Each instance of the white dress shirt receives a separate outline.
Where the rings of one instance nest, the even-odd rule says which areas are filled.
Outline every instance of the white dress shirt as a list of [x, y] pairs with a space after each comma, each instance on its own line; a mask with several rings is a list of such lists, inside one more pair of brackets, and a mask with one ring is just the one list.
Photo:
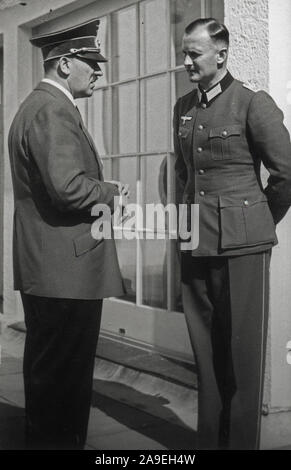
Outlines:
[[75, 106], [77, 106], [75, 101], [72, 95], [67, 89], [57, 82], [51, 79], [47, 78], [44, 78], [40, 81], [51, 84], [53, 86], [54, 86], [64, 93], [70, 100], [73, 104]]

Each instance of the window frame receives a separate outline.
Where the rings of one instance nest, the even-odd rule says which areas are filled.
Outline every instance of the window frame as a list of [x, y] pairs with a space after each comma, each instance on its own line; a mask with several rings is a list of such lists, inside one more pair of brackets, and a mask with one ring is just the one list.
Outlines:
[[[141, 73], [143, 56], [141, 53], [143, 45], [142, 29], [140, 28], [144, 5], [153, 0], [136, 0], [136, 1], [108, 13], [100, 17], [101, 22], [106, 15], [108, 43], [105, 53], [110, 57], [113, 50], [113, 28], [114, 16], [124, 9], [135, 8], [136, 28], [136, 55], [137, 59], [136, 76], [118, 80], [113, 80], [113, 62], [109, 61], [106, 65], [107, 69], [107, 84], [96, 85], [96, 91], [106, 91], [109, 103], [109, 112], [112, 117], [108, 131], [108, 154], [100, 155], [104, 162], [110, 162], [111, 172], [111, 178], [115, 159], [136, 158], [137, 180], [137, 198], [136, 203], [143, 205], [143, 200], [142, 159], [153, 156], [164, 156], [167, 163], [167, 204], [173, 201], [175, 191], [174, 184], [173, 163], [174, 155], [172, 139], [172, 112], [176, 99], [174, 91], [176, 73], [184, 73], [184, 65], [174, 65], [175, 55], [175, 49], [172, 45], [174, 26], [171, 20], [172, 0], [165, 0], [167, 12], [166, 30], [167, 40], [167, 53], [166, 68], [162, 70], [148, 73]], [[141, 134], [143, 130], [141, 124], [142, 106], [141, 108], [143, 82], [149, 79], [166, 76], [168, 101], [167, 106], [167, 124], [166, 137], [167, 143], [165, 148], [147, 151], [141, 149]], [[118, 121], [114, 112], [113, 101], [114, 90], [126, 84], [136, 83], [136, 93], [137, 97], [136, 106], [137, 125], [136, 152], [123, 153], [113, 152], [114, 127], [118, 126]], [[162, 232], [165, 237], [167, 271], [166, 269], [167, 295], [166, 308], [160, 307], [162, 310], [175, 311], [175, 250], [176, 241], [169, 239], [169, 233], [166, 229]], [[143, 302], [143, 275], [142, 244], [145, 239], [145, 232], [150, 231], [156, 236], [158, 231], [149, 229], [137, 222], [136, 233], [136, 306], [144, 307], [148, 305]], [[200, 0], [200, 7], [201, 17], [211, 16], [211, 0]], [[85, 110], [89, 131], [94, 131], [90, 127], [90, 120], [88, 116], [94, 114], [93, 103], [87, 100]], [[121, 230], [119, 226], [114, 226], [115, 233]]]

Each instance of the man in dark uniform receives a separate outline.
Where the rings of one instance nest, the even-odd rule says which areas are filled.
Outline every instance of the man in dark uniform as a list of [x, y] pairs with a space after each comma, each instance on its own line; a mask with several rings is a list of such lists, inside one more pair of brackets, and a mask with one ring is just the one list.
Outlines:
[[126, 196], [127, 188], [118, 182], [105, 182], [102, 173], [102, 164], [92, 139], [85, 127], [74, 99], [93, 96], [95, 80], [102, 74], [98, 62], [105, 62], [96, 39], [99, 20], [94, 20], [72, 28], [32, 38], [32, 44], [42, 49], [44, 61], [45, 77], [25, 100], [18, 111], [11, 126], [9, 137], [9, 146], [15, 201], [14, 230], [14, 267], [15, 289], [20, 290], [24, 308], [27, 331], [24, 359], [24, 375], [28, 445], [33, 448], [64, 449], [82, 449], [85, 443], [90, 407], [94, 360], [101, 319], [102, 298], [123, 295], [123, 286], [113, 239], [94, 239], [91, 234], [92, 223], [91, 210], [98, 203], [107, 205], [113, 211], [115, 197]]
[[[192, 83], [198, 84], [198, 88], [177, 100], [174, 111], [174, 139], [178, 187], [183, 189], [183, 204], [199, 204], [199, 247], [192, 251], [185, 251], [181, 253], [183, 303], [191, 341], [197, 364], [199, 388], [198, 413], [198, 448], [207, 449], [225, 448], [236, 449], [257, 449], [259, 444], [268, 312], [268, 294], [269, 266], [271, 247], [277, 243], [275, 226], [286, 213], [291, 202], [291, 148], [289, 134], [283, 124], [283, 115], [269, 95], [263, 91], [255, 93], [231, 76], [226, 67], [229, 42], [228, 29], [213, 18], [196, 20], [186, 28], [183, 40], [184, 64]], [[260, 176], [261, 161], [270, 173], [267, 186], [263, 188]]]

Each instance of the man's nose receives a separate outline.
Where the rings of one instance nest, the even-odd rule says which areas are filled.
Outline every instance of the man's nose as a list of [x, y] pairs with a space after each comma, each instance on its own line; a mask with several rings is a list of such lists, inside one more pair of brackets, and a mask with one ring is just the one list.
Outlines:
[[99, 77], [103, 76], [103, 73], [101, 69], [96, 70], [94, 71], [94, 75], [97, 77]]
[[184, 66], [189, 66], [193, 65], [193, 61], [192, 60], [188, 54], [186, 54], [184, 60]]

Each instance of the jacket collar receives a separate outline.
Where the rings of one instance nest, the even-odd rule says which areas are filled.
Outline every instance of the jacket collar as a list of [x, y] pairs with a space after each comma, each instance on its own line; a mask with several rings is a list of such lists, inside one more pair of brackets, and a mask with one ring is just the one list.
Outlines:
[[72, 103], [76, 106], [76, 104], [72, 95], [67, 89], [60, 84], [54, 80], [47, 78], [43, 78], [41, 82], [50, 84], [55, 87], [61, 91], [69, 98]]
[[48, 93], [54, 97], [58, 99], [62, 99], [63, 100], [67, 103], [74, 108], [76, 107], [73, 103], [71, 99], [61, 90], [57, 87], [49, 83], [42, 81], [41, 80], [35, 88], [35, 90], [39, 90], [44, 91]]
[[222, 80], [217, 83], [209, 89], [207, 91], [203, 90], [201, 86], [199, 84], [197, 90], [199, 103], [200, 102], [201, 102], [202, 95], [207, 104], [211, 103], [213, 100], [227, 89], [233, 81], [234, 79], [230, 73], [228, 70], [226, 74], [222, 79]]

